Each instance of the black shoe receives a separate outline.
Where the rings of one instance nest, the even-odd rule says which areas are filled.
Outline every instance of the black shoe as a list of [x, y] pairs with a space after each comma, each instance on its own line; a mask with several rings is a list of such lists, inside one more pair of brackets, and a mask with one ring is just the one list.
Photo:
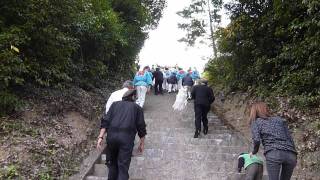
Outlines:
[[194, 138], [198, 138], [200, 134], [200, 131], [196, 131], [194, 137]]
[[206, 126], [205, 128], [204, 126], [203, 133], [206, 135], [208, 132], [208, 126]]

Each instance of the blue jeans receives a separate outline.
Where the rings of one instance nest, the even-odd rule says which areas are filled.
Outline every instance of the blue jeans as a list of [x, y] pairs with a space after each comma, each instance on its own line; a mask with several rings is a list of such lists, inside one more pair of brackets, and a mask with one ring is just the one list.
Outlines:
[[270, 180], [290, 180], [294, 169], [297, 163], [297, 155], [294, 153], [290, 151], [276, 150], [271, 150], [265, 155], [266, 159], [266, 163], [269, 179]]

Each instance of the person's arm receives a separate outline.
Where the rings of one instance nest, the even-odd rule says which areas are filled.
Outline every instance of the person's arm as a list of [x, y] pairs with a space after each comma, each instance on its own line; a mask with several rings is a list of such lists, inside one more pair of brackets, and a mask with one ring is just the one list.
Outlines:
[[143, 110], [139, 107], [138, 108], [137, 114], [136, 125], [139, 138], [140, 136], [140, 141], [138, 149], [141, 154], [144, 150], [144, 143], [145, 137], [147, 133], [146, 128], [146, 123], [145, 123]]
[[104, 114], [101, 119], [101, 123], [100, 130], [97, 142], [97, 149], [100, 150], [101, 150], [102, 146], [102, 144], [106, 130], [109, 126], [111, 122], [112, 118], [112, 113], [114, 108], [114, 104], [112, 104], [107, 114]]
[[211, 105], [214, 101], [215, 99], [213, 92], [213, 91], [210, 87], [209, 94], [209, 99]]
[[150, 86], [152, 86], [153, 77], [154, 77], [151, 73], [147, 72], [146, 73], [146, 78], [147, 82], [146, 83]]
[[239, 157], [238, 160], [238, 172], [241, 173], [241, 171], [244, 166], [245, 162], [243, 157]]
[[155, 71], [151, 73], [151, 77], [152, 81], [156, 78], [156, 71]]
[[101, 128], [100, 131], [98, 138], [96, 149], [97, 148], [98, 150], [102, 150], [102, 144], [104, 137], [105, 132], [106, 134], [106, 129], [105, 128]]
[[253, 148], [252, 154], [256, 154], [259, 150], [261, 139], [260, 133], [260, 129], [256, 121], [253, 121], [251, 127], [252, 134]]
[[138, 150], [141, 154], [144, 150], [144, 148], [145, 142], [144, 144], [145, 137], [146, 136], [142, 137], [141, 136], [138, 148]]
[[191, 91], [191, 99], [195, 99], [195, 92], [196, 86], [194, 86]]

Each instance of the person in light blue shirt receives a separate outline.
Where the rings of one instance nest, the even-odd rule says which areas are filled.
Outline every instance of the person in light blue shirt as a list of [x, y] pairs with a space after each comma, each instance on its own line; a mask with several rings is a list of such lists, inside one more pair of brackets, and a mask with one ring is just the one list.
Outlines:
[[192, 72], [191, 76], [194, 81], [198, 79], [200, 79], [200, 77], [199, 73], [195, 67], [194, 70]]
[[182, 86], [182, 79], [186, 76], [186, 72], [181, 68], [179, 68], [179, 70], [176, 76], [177, 76], [178, 84], [178, 88], [179, 90]]
[[147, 92], [152, 84], [152, 76], [149, 74], [152, 74], [148, 71], [148, 67], [146, 67], [141, 71], [137, 72], [134, 78], [133, 83], [137, 91], [137, 98], [136, 102], [139, 106], [143, 108], [145, 100], [145, 97]]
[[163, 72], [163, 78], [164, 76], [163, 85], [163, 89], [168, 91], [169, 87], [168, 89], [168, 82], [167, 81], [171, 74], [168, 68], [166, 66]]

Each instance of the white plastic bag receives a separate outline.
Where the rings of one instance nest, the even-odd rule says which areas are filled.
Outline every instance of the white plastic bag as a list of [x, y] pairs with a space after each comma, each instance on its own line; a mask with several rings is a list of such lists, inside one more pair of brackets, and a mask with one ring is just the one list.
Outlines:
[[182, 87], [182, 89], [181, 87], [176, 97], [176, 100], [172, 107], [173, 107], [174, 111], [175, 110], [181, 111], [184, 110], [187, 104], [187, 88]]

